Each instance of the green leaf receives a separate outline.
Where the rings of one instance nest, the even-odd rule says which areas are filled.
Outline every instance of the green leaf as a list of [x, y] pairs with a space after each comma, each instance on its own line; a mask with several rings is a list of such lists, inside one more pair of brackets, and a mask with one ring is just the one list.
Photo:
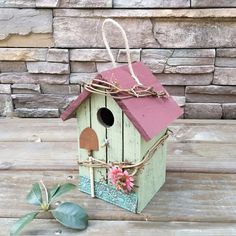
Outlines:
[[54, 186], [50, 189], [49, 188], [48, 194], [49, 192], [49, 203], [51, 201], [53, 197], [57, 192], [61, 186], [61, 185], [58, 184]]
[[50, 190], [49, 191], [50, 198], [50, 202], [56, 198], [76, 188], [76, 185], [69, 183], [65, 183], [67, 184], [59, 185], [59, 186], [57, 189], [56, 186]]
[[34, 183], [36, 184], [33, 184], [32, 189], [27, 196], [27, 198], [26, 198], [28, 202], [34, 205], [41, 205], [42, 203], [42, 192], [39, 184], [38, 183]]
[[65, 202], [60, 205], [54, 210], [52, 210], [52, 214], [56, 220], [62, 224], [63, 225], [70, 228], [75, 229], [83, 230], [87, 228], [88, 224], [88, 216], [84, 209], [79, 206], [79, 205], [69, 202]]
[[37, 216], [38, 212], [34, 212], [27, 214], [23, 216], [16, 222], [15, 223], [11, 228], [10, 231], [10, 236], [14, 236], [18, 235], [23, 228], [28, 224], [33, 221], [33, 219]]

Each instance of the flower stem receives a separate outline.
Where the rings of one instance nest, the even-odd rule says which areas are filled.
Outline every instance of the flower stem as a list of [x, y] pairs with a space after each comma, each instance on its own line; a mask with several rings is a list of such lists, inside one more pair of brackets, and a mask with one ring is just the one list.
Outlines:
[[48, 191], [44, 183], [43, 184], [43, 180], [41, 180], [40, 183], [44, 189], [46, 197], [46, 204], [48, 205], [49, 204], [49, 200]]

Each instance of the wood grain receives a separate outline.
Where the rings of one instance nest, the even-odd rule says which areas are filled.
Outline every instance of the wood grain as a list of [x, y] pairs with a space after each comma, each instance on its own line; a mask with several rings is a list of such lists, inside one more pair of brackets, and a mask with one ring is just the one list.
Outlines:
[[[96, 236], [100, 235], [107, 236], [113, 236], [117, 235], [128, 236], [173, 236], [227, 236], [236, 236], [236, 228], [234, 224], [223, 223], [219, 224], [212, 223], [184, 222], [151, 222], [129, 221], [105, 221], [93, 220], [89, 221], [89, 227], [84, 231], [78, 232], [78, 231], [69, 229], [62, 226], [54, 220], [36, 219], [23, 231], [22, 230], [22, 235], [27, 236], [37, 235], [44, 236], [60, 235], [63, 236]], [[11, 225], [15, 222], [16, 219], [0, 219], [0, 236], [6, 236], [6, 234]]]
[[[49, 236], [57, 234], [70, 236], [77, 235], [128, 235], [132, 236], [137, 235], [192, 236], [231, 236], [236, 235], [236, 141], [236, 122], [232, 120], [178, 120], [170, 127], [175, 133], [174, 137], [169, 138], [168, 142], [167, 181], [141, 214], [134, 214], [98, 199], [93, 199], [88, 195], [75, 190], [63, 197], [61, 201], [75, 201], [88, 211], [90, 219], [90, 227], [85, 231], [79, 232], [67, 229], [50, 219], [50, 215], [42, 216], [33, 223], [22, 235], [36, 235]], [[68, 182], [78, 183], [77, 148], [77, 141], [76, 120], [72, 119], [64, 122], [59, 119], [10, 119], [0, 119], [0, 232], [0, 236], [6, 236], [10, 225], [19, 217], [36, 208], [26, 203], [25, 198], [33, 183], [42, 179], [50, 186], [57, 183]]]
[[[0, 142], [0, 170], [78, 170], [77, 159], [77, 142], [19, 142]], [[183, 143], [173, 142], [168, 143], [167, 168], [168, 171], [200, 172], [219, 173], [236, 173], [236, 151], [235, 144], [209, 143]], [[87, 158], [87, 154], [85, 151], [85, 159]]]
[[[0, 141], [36, 141], [39, 139], [42, 141], [61, 141], [65, 142], [69, 141], [77, 141], [76, 126], [76, 119], [71, 119], [65, 122], [64, 122], [59, 119], [16, 119], [18, 118], [11, 119], [7, 118], [5, 119], [0, 119]], [[236, 122], [232, 120], [186, 120], [177, 120], [169, 127], [175, 133], [174, 137], [170, 137], [169, 140], [177, 142], [200, 142], [223, 143], [236, 143]], [[50, 133], [48, 132], [50, 129]]]
[[[210, 174], [188, 173], [167, 173], [167, 178], [166, 182], [160, 191], [152, 200], [141, 214], [134, 214], [98, 199], [93, 199], [88, 195], [75, 190], [60, 200], [72, 201], [78, 203], [88, 211], [90, 219], [111, 220], [138, 220], [161, 221], [184, 221], [236, 223], [236, 175], [232, 174]], [[0, 217], [18, 217], [34, 209], [34, 206], [27, 204], [25, 200], [26, 194], [30, 189], [32, 183], [43, 179], [48, 186], [67, 181], [77, 182], [78, 172], [76, 171], [2, 171], [0, 185]]]

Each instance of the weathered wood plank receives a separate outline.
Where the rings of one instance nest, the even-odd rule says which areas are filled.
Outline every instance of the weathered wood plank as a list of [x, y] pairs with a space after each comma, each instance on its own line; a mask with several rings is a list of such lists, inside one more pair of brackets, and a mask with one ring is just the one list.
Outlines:
[[[89, 221], [89, 227], [84, 231], [80, 232], [66, 228], [62, 226], [54, 220], [37, 219], [23, 230], [21, 235], [28, 236], [36, 235], [45, 236], [59, 235], [64, 236], [96, 236], [100, 235], [109, 236], [119, 235], [126, 236], [137, 236], [135, 235], [144, 236], [155, 236], [159, 235], [172, 236], [179, 236], [177, 235], [186, 236], [226, 236], [236, 236], [236, 229], [235, 224], [231, 223], [206, 223], [172, 222], [151, 222], [129, 221], [105, 221], [93, 220]], [[15, 221], [17, 219], [2, 218], [4, 219], [0, 219], [0, 228], [5, 230], [0, 230], [0, 236], [6, 236], [6, 232], [11, 226]]]
[[212, 173], [210, 172], [227, 173], [236, 173], [236, 144], [206, 143], [173, 143], [168, 143], [167, 151], [168, 155], [167, 162], [167, 171], [176, 171], [199, 172], [205, 172]]
[[[98, 199], [93, 199], [88, 195], [75, 190], [66, 196], [61, 200], [73, 201], [78, 203], [87, 210], [91, 220], [92, 219], [123, 220], [139, 220], [162, 221], [180, 221], [215, 222], [236, 223], [236, 175], [222, 174], [176, 173], [168, 173], [166, 183], [159, 193], [154, 197], [142, 214], [133, 214], [110, 204], [104, 202]], [[25, 198], [26, 194], [29, 190], [32, 183], [44, 178], [45, 183], [51, 185], [57, 183], [68, 181], [77, 182], [77, 172], [69, 171], [26, 171], [20, 171], [16, 172], [12, 171], [2, 171], [0, 185], [0, 217], [18, 217], [35, 208], [25, 202]]]
[[224, 124], [220, 122], [218, 124], [210, 121], [207, 123], [194, 123], [186, 122], [188, 123], [183, 122], [183, 123], [178, 122], [173, 124], [170, 128], [173, 132], [175, 134], [169, 138], [170, 141], [185, 142], [185, 143], [194, 142], [199, 142], [220, 143], [236, 143], [236, 121], [230, 122], [228, 124], [226, 120]]
[[77, 170], [78, 168], [77, 161], [78, 157], [78, 153], [77, 142], [41, 142], [37, 143], [27, 142], [0, 142], [0, 170], [8, 170], [10, 169], [19, 170]]
[[77, 141], [76, 123], [76, 119], [72, 119], [67, 122], [64, 122], [60, 119], [19, 119], [0, 119], [0, 141], [25, 141], [29, 142], [46, 141]]
[[[77, 141], [76, 124], [76, 119], [71, 119], [65, 122], [64, 122], [59, 119], [16, 119], [18, 118], [11, 119], [5, 118], [0, 120], [0, 141], [4, 142], [7, 141], [35, 141], [39, 140], [44, 141]], [[232, 143], [236, 143], [236, 121], [234, 120], [176, 120], [170, 127], [175, 133], [174, 137], [170, 137], [169, 140], [173, 141], [184, 142], [203, 142]]]
[[[0, 142], [0, 170], [78, 170], [77, 159], [77, 142], [42, 142], [38, 143], [26, 142]], [[168, 144], [167, 152], [168, 150], [167, 161], [167, 171], [203, 172], [236, 173], [236, 153], [235, 144], [201, 143], [182, 143], [172, 142]]]

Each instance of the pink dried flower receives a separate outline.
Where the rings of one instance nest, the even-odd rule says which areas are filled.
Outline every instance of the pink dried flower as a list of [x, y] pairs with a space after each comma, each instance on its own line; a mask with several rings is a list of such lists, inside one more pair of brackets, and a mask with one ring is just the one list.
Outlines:
[[131, 192], [133, 188], [134, 184], [134, 180], [132, 176], [129, 175], [128, 171], [123, 171], [121, 168], [114, 166], [111, 168], [110, 169], [108, 175], [108, 177], [113, 185], [119, 190], [123, 190], [126, 193]]

